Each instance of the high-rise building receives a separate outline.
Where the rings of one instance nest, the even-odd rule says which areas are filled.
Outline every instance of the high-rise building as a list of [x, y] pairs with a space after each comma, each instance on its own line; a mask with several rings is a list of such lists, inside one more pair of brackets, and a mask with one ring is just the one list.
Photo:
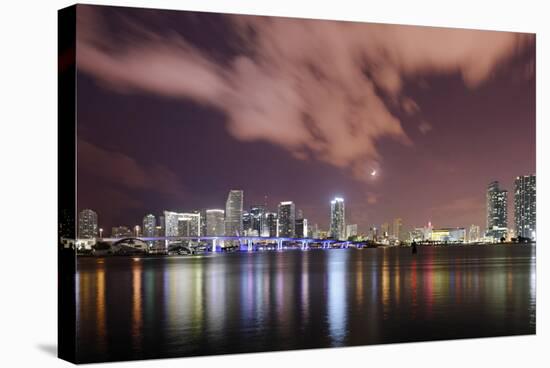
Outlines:
[[320, 237], [320, 233], [318, 225], [316, 223], [311, 226], [310, 225], [310, 229], [308, 229], [308, 233], [309, 237], [315, 239], [319, 239]]
[[225, 235], [225, 213], [223, 209], [207, 209], [206, 212], [206, 236], [221, 236]]
[[78, 220], [78, 237], [84, 239], [96, 238], [98, 235], [98, 217], [96, 212], [90, 209], [84, 209], [79, 213]]
[[201, 236], [200, 229], [201, 229], [200, 214], [198, 213], [181, 213], [169, 211], [164, 211], [165, 231], [165, 236]]
[[535, 175], [530, 175], [526, 176], [518, 176], [515, 181], [514, 205], [515, 223], [515, 235], [525, 238], [536, 239], [536, 179]]
[[243, 231], [243, 190], [231, 190], [228, 195], [226, 203], [225, 214], [225, 235], [231, 236], [235, 236], [242, 235]]
[[395, 218], [393, 222], [393, 225], [392, 234], [395, 240], [402, 241], [404, 240], [402, 228], [403, 228], [402, 219], [400, 218]]
[[199, 209], [201, 210], [196, 210], [192, 212], [200, 215], [200, 233], [201, 235], [205, 235], [207, 231], [206, 214], [206, 209]]
[[486, 202], [487, 216], [487, 235], [496, 239], [506, 237], [508, 224], [507, 194], [507, 190], [501, 189], [498, 181], [494, 181], [489, 184], [486, 197], [487, 203]]
[[357, 236], [358, 232], [358, 229], [357, 224], [350, 224], [346, 226], [346, 237], [348, 238], [352, 237]]
[[266, 214], [266, 219], [268, 231], [268, 236], [271, 237], [276, 237], [277, 235], [277, 213], [276, 213], [271, 212]]
[[345, 212], [344, 199], [337, 197], [331, 201], [330, 222], [330, 236], [335, 239], [341, 240], [345, 240]]
[[146, 237], [155, 237], [156, 219], [154, 215], [150, 214], [147, 214], [143, 219], [143, 236]]
[[295, 235], [295, 204], [291, 201], [284, 201], [279, 204], [278, 209], [278, 237], [286, 237], [293, 238]]
[[470, 227], [469, 232], [468, 241], [471, 243], [479, 242], [480, 240], [480, 227], [476, 225], [472, 224]]
[[389, 223], [386, 222], [381, 225], [381, 236], [384, 238], [388, 238], [390, 234], [390, 227]]
[[158, 225], [159, 227], [160, 225], [161, 231], [158, 236], [165, 236], [165, 217], [164, 215], [160, 215], [159, 218]]
[[295, 237], [298, 238], [307, 238], [308, 236], [308, 223], [307, 219], [303, 218], [297, 218], [295, 221]]
[[266, 236], [267, 231], [266, 205], [260, 205], [255, 205], [251, 206], [250, 210], [251, 220], [251, 228], [257, 236]]
[[243, 227], [243, 232], [242, 230], [243, 235], [248, 236], [253, 236], [258, 235], [253, 232], [253, 218], [252, 214], [246, 211], [243, 211], [242, 219]]

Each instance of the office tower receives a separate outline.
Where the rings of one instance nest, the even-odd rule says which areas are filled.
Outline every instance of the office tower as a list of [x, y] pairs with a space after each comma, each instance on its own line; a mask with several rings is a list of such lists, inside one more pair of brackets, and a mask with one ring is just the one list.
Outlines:
[[403, 239], [402, 228], [403, 228], [402, 219], [400, 218], [395, 218], [393, 222], [393, 225], [392, 234], [395, 240], [402, 241], [405, 239]]
[[209, 209], [205, 211], [206, 213], [206, 236], [221, 236], [225, 235], [225, 214], [224, 210], [220, 209]]
[[487, 203], [486, 202], [487, 218], [487, 235], [496, 239], [506, 237], [508, 224], [507, 195], [507, 191], [499, 187], [499, 181], [494, 181], [489, 184], [486, 197]]
[[301, 218], [297, 218], [295, 221], [295, 237], [298, 238], [307, 238], [308, 236], [308, 224], [307, 219]]
[[132, 231], [131, 229], [126, 226], [115, 226], [117, 227], [112, 227], [111, 233], [111, 237], [114, 238], [129, 238], [133, 236]]
[[139, 225], [135, 225], [133, 229], [133, 235], [136, 237], [140, 237], [141, 235], [141, 227]]
[[165, 236], [165, 217], [164, 215], [160, 215], [159, 217], [158, 226], [160, 226], [161, 230], [161, 233], [160, 231], [159, 236]]
[[515, 223], [515, 228], [516, 236], [525, 238], [536, 239], [536, 179], [535, 175], [529, 175], [527, 176], [518, 176], [515, 181], [514, 205]]
[[278, 207], [278, 237], [289, 237], [291, 238], [295, 236], [295, 204], [291, 201], [286, 201], [280, 203]]
[[198, 213], [181, 213], [169, 211], [164, 211], [165, 229], [165, 236], [174, 236], [200, 236], [200, 227], [201, 229], [200, 214]]
[[268, 232], [268, 236], [271, 237], [276, 237], [277, 235], [277, 213], [276, 213], [271, 212], [266, 214]]
[[143, 219], [143, 236], [146, 237], [155, 237], [156, 219], [154, 215], [150, 214], [147, 214]]
[[479, 242], [480, 240], [480, 227], [476, 225], [472, 224], [470, 227], [468, 237], [468, 242], [472, 243]]
[[199, 210], [194, 210], [193, 213], [195, 214], [199, 214], [200, 216], [200, 234], [201, 236], [206, 234], [207, 232], [206, 209], [201, 209]]
[[357, 224], [350, 224], [346, 226], [346, 237], [348, 238], [357, 236], [358, 232], [357, 228]]
[[225, 214], [225, 235], [230, 236], [237, 236], [242, 235], [243, 231], [243, 190], [231, 190], [228, 195], [226, 203]]
[[98, 235], [98, 217], [96, 212], [90, 209], [84, 209], [79, 213], [78, 220], [78, 237], [84, 239], [96, 238]]
[[256, 236], [265, 236], [267, 226], [266, 211], [266, 205], [254, 205], [250, 207], [251, 223], [251, 228]]
[[386, 222], [381, 225], [381, 236], [384, 238], [388, 238], [390, 234], [390, 227], [389, 223]]
[[314, 239], [319, 239], [320, 237], [320, 233], [319, 229], [318, 224], [313, 224], [308, 231], [309, 238], [310, 237]]
[[243, 211], [242, 218], [242, 231], [243, 235], [247, 236], [251, 236], [255, 235], [253, 232], [253, 221], [252, 214], [246, 211]]
[[330, 222], [330, 237], [340, 240], [345, 240], [345, 212], [344, 199], [337, 197], [331, 201]]
[[179, 217], [177, 212], [165, 211], [164, 212], [164, 228], [165, 236], [168, 237], [174, 237], [179, 235], [178, 226], [178, 217]]

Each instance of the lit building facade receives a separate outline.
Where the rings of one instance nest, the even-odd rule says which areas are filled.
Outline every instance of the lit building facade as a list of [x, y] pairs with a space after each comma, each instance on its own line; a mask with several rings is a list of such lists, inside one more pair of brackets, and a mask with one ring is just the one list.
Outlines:
[[488, 185], [486, 199], [487, 221], [487, 236], [492, 237], [496, 239], [505, 238], [508, 230], [508, 200], [507, 196], [508, 194], [507, 190], [501, 189], [498, 181], [494, 181]]
[[154, 215], [150, 214], [147, 214], [143, 219], [143, 236], [146, 237], [155, 237], [156, 235], [156, 219]]
[[295, 237], [300, 238], [307, 238], [308, 236], [308, 223], [307, 219], [303, 218], [297, 218], [295, 221]]
[[164, 218], [165, 226], [164, 230], [167, 237], [185, 236], [201, 236], [200, 228], [201, 229], [200, 213], [181, 213], [169, 211], [164, 211]]
[[278, 216], [277, 237], [287, 237], [291, 238], [295, 237], [295, 204], [291, 201], [286, 201], [280, 203], [278, 207]]
[[111, 237], [114, 238], [128, 238], [133, 236], [132, 230], [129, 227], [125, 226], [115, 226], [117, 227], [112, 227], [111, 233]]
[[277, 235], [277, 221], [278, 223], [277, 213], [276, 213], [271, 212], [266, 214], [266, 219], [268, 231], [268, 236], [271, 237], [276, 237]]
[[345, 206], [343, 198], [336, 197], [331, 201], [330, 222], [330, 236], [335, 239], [341, 240], [345, 240], [346, 236], [345, 231], [346, 231], [345, 222]]
[[481, 240], [480, 235], [481, 237], [480, 231], [480, 227], [472, 224], [470, 227], [468, 237], [468, 241], [471, 243], [479, 242]]
[[432, 229], [431, 236], [430, 240], [434, 242], [440, 242], [447, 243], [445, 242], [460, 243], [464, 243], [466, 239], [466, 232], [464, 228], [443, 228], [441, 229]]
[[347, 238], [352, 237], [354, 237], [358, 235], [358, 229], [357, 224], [350, 224], [346, 226], [346, 236]]
[[226, 203], [225, 214], [225, 235], [230, 236], [237, 236], [243, 234], [243, 195], [244, 195], [242, 190], [231, 190], [228, 195]]
[[517, 177], [515, 181], [514, 204], [515, 226], [515, 235], [525, 238], [536, 239], [536, 179], [535, 175], [530, 175]]
[[266, 214], [267, 210], [265, 205], [255, 205], [251, 207], [249, 212], [251, 216], [251, 228], [257, 236], [268, 236], [267, 221]]
[[206, 236], [221, 236], [225, 235], [225, 211], [221, 209], [209, 209], [205, 211], [206, 215]]
[[96, 212], [90, 209], [84, 209], [79, 213], [78, 220], [78, 237], [82, 239], [89, 239], [98, 237], [98, 230], [99, 232], [98, 223], [98, 216]]
[[402, 232], [403, 232], [403, 226], [402, 219], [400, 218], [395, 218], [393, 222], [393, 226], [392, 233], [394, 239], [400, 241], [404, 240]]

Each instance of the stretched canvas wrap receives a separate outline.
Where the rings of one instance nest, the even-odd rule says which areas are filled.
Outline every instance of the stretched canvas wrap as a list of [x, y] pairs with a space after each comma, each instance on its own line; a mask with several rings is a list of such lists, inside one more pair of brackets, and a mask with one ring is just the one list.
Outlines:
[[59, 11], [59, 357], [77, 363], [350, 346], [536, 333], [535, 34], [322, 20], [85, 5], [76, 5]]

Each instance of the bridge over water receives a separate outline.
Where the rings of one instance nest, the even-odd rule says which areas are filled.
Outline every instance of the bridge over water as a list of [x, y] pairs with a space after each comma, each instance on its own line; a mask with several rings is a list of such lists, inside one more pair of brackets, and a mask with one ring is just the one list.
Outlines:
[[276, 250], [283, 250], [283, 243], [292, 244], [298, 244], [302, 250], [308, 249], [311, 244], [317, 244], [326, 249], [337, 247], [335, 246], [348, 248], [350, 246], [361, 248], [365, 245], [361, 243], [353, 243], [346, 241], [331, 239], [298, 238], [278, 237], [243, 236], [168, 236], [164, 237], [138, 237], [116, 238], [108, 238], [96, 239], [113, 244], [134, 240], [138, 240], [144, 242], [153, 242], [164, 241], [167, 246], [170, 243], [189, 241], [193, 241], [198, 243], [205, 242], [210, 246], [205, 248], [213, 251], [220, 252], [223, 250], [222, 244], [227, 241], [238, 242], [240, 251], [253, 251], [258, 248], [264, 247], [268, 244], [273, 244]]

